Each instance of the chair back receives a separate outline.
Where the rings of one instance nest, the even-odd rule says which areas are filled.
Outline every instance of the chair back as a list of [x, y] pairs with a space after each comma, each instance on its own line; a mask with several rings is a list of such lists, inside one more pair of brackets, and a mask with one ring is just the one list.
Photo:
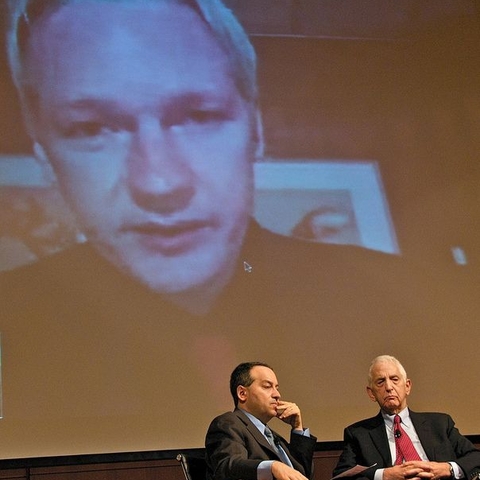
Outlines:
[[206, 480], [206, 470], [207, 469], [205, 457], [198, 455], [186, 454], [181, 452], [177, 454], [176, 458], [180, 463], [184, 474], [185, 480]]

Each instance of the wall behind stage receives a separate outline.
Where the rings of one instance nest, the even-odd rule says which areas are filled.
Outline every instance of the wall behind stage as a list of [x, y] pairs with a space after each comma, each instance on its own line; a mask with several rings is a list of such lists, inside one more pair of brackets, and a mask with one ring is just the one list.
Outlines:
[[[261, 35], [255, 25], [250, 30], [259, 58], [259, 79], [266, 140], [266, 187], [256, 192], [262, 219], [274, 207], [264, 207], [293, 195], [297, 221], [319, 200], [328, 207], [327, 226], [337, 234], [319, 241], [363, 245], [364, 230], [347, 219], [360, 216], [354, 193], [363, 186], [334, 175], [329, 188], [324, 179], [334, 164], [370, 166], [378, 196], [379, 216], [365, 228], [374, 233], [380, 223], [389, 225], [390, 244], [403, 263], [397, 277], [386, 270], [383, 263], [352, 266], [351, 277], [365, 275], [383, 285], [372, 298], [362, 298], [366, 292], [339, 288], [325, 305], [352, 305], [352, 309], [340, 318], [327, 311], [331, 323], [310, 315], [311, 289], [301, 299], [304, 305], [286, 322], [271, 320], [271, 303], [250, 311], [248, 317], [238, 318], [227, 308], [221, 323], [188, 323], [180, 316], [137, 318], [129, 326], [112, 323], [72, 325], [73, 313], [64, 313], [46, 327], [31, 311], [31, 324], [17, 328], [0, 320], [3, 416], [0, 420], [0, 457], [8, 458], [202, 447], [205, 431], [212, 417], [232, 407], [227, 388], [229, 373], [238, 362], [253, 359], [268, 361], [277, 370], [283, 397], [301, 405], [305, 422], [321, 441], [341, 440], [344, 425], [377, 412], [364, 393], [366, 371], [372, 357], [386, 352], [400, 357], [413, 381], [412, 409], [449, 411], [464, 434], [479, 434], [477, 363], [479, 302], [478, 281], [480, 245], [478, 186], [478, 161], [480, 121], [478, 14], [472, 1], [469, 8], [459, 14], [425, 16], [425, 23], [412, 28], [408, 20], [393, 30], [383, 27], [378, 35], [358, 35], [358, 31], [287, 35]], [[0, 253], [3, 269], [10, 270], [80, 242], [74, 221], [55, 188], [48, 188], [31, 157], [31, 146], [21, 122], [19, 106], [6, 69], [0, 69], [0, 143], [1, 159]], [[294, 177], [285, 174], [286, 187], [272, 181], [271, 164], [297, 166]], [[311, 188], [299, 186], [303, 164], [320, 167]], [[286, 222], [284, 206], [267, 226], [273, 230]], [[24, 378], [34, 379], [21, 396], [15, 396]], [[340, 287], [356, 280], [348, 277], [331, 281]], [[274, 268], [293, 264], [279, 256]], [[402, 323], [390, 315], [390, 311], [402, 312]], [[271, 425], [285, 433], [285, 428], [274, 420]], [[293, 18], [276, 16], [282, 25]], [[70, 358], [71, 364], [60, 363], [58, 358]], [[28, 360], [16, 352], [29, 351]], [[451, 2], [441, 2], [447, 12]], [[391, 303], [386, 309], [382, 297]], [[365, 311], [353, 309], [364, 304]]]

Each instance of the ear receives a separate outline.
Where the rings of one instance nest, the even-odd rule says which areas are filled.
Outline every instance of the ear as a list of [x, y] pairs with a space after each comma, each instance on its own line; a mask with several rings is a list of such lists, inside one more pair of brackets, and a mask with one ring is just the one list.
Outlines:
[[33, 149], [35, 158], [40, 167], [42, 171], [43, 178], [48, 185], [54, 184], [57, 180], [56, 176], [50, 162], [44, 149], [36, 140], [33, 146]]
[[406, 395], [409, 395], [411, 391], [412, 383], [410, 379], [407, 379], [405, 384], [406, 388]]
[[257, 109], [254, 115], [254, 124], [252, 128], [253, 141], [255, 145], [254, 155], [256, 160], [263, 158], [264, 154], [264, 145], [263, 124], [260, 111], [261, 110]]
[[237, 387], [237, 396], [239, 400], [240, 403], [244, 403], [246, 400], [248, 395], [247, 394], [247, 390], [243, 385], [242, 387], [241, 385]]
[[376, 402], [376, 399], [371, 388], [368, 386], [367, 385], [366, 390], [367, 394], [372, 401]]

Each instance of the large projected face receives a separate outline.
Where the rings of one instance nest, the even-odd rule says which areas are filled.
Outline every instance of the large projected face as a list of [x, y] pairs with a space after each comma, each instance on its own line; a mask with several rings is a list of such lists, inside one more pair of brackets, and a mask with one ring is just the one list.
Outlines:
[[241, 96], [232, 77], [228, 58], [199, 16], [188, 7], [171, 2], [123, 4], [95, 2], [65, 6], [35, 22], [29, 41], [28, 65], [39, 97], [35, 121], [36, 156], [53, 168], [63, 193], [73, 209], [86, 236], [104, 257], [155, 291], [166, 294], [190, 310], [204, 310], [230, 278], [247, 226], [252, 200], [252, 159], [255, 139], [252, 108]]

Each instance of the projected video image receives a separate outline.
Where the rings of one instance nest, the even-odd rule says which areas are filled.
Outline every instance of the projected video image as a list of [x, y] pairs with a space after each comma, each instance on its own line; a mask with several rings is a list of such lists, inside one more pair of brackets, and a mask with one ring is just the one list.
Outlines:
[[455, 385], [475, 385], [478, 319], [478, 144], [480, 95], [474, 36], [479, 24], [474, 9], [411, 15], [395, 10], [389, 18], [414, 18], [426, 24], [395, 24], [395, 35], [373, 34], [373, 24], [351, 36], [329, 28], [298, 1], [289, 21], [268, 32], [239, 2], [227, 2], [233, 11], [217, 0], [175, 1], [86, 1], [29, 0], [6, 2], [0, 77], [0, 169], [0, 271], [3, 413], [0, 423], [0, 457], [11, 458], [202, 447], [206, 429], [214, 415], [233, 408], [228, 387], [229, 372], [240, 362], [258, 360], [272, 365], [285, 383], [282, 398], [301, 404], [303, 419], [320, 441], [341, 440], [344, 426], [373, 411], [364, 393], [364, 366], [378, 354], [398, 355], [418, 382], [432, 388], [415, 392], [418, 409], [451, 411], [463, 433], [478, 434], [479, 413], [469, 405], [472, 395]]

